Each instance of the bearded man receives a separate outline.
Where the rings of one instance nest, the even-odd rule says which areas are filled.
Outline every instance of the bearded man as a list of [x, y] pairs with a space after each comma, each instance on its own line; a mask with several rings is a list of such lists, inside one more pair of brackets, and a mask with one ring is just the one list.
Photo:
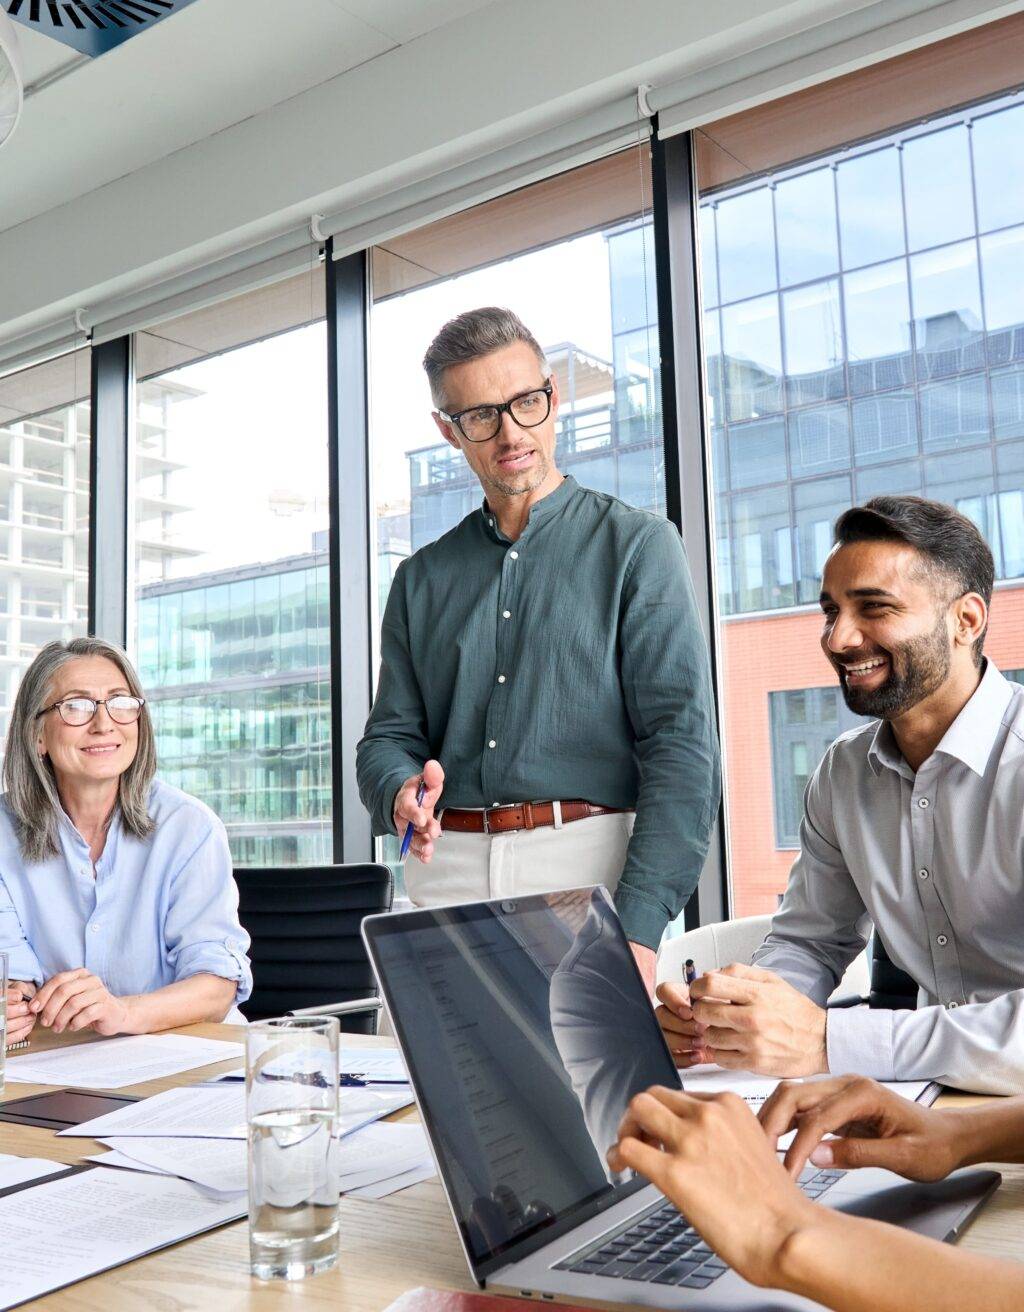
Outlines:
[[[733, 965], [704, 975], [691, 986], [662, 984], [659, 1019], [680, 1067], [706, 1062], [782, 1076], [859, 1073], [885, 1080], [934, 1079], [961, 1088], [999, 1094], [1024, 1093], [1024, 689], [1006, 680], [982, 654], [994, 579], [993, 556], [975, 525], [948, 505], [909, 496], [884, 496], [846, 511], [837, 522], [820, 599], [825, 624], [821, 641], [851, 711], [880, 720], [844, 733], [830, 747], [806, 788], [800, 852], [770, 933], [749, 966]], [[917, 1010], [825, 1009], [825, 1001], [867, 939], [872, 925], [889, 955], [919, 986]]]

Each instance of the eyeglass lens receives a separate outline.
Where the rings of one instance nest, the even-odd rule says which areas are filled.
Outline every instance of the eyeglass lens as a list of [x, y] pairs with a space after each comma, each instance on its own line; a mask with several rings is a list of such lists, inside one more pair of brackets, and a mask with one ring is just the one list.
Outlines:
[[60, 703], [58, 707], [59, 713], [64, 722], [73, 726], [83, 726], [89, 722], [96, 713], [99, 704], [105, 705], [111, 718], [115, 723], [126, 724], [136, 721], [140, 715], [142, 703], [139, 698], [123, 695], [110, 698], [102, 703], [86, 698], [72, 698]]
[[[497, 434], [501, 425], [502, 409], [497, 406], [483, 406], [464, 412], [460, 417], [459, 422], [465, 436], [472, 441], [487, 441]], [[550, 395], [544, 388], [513, 398], [508, 407], [516, 423], [525, 428], [536, 426], [546, 419], [550, 411]]]

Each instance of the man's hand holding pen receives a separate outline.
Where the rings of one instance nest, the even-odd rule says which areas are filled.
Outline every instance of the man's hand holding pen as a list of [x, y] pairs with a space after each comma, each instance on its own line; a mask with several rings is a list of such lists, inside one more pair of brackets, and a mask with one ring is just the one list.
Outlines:
[[[422, 862], [429, 862], [433, 853], [434, 843], [441, 833], [440, 823], [434, 816], [434, 809], [444, 786], [444, 770], [437, 760], [428, 760], [425, 764], [421, 775], [413, 775], [403, 783], [396, 794], [393, 809], [393, 816], [397, 834], [401, 837], [406, 833], [407, 827], [412, 826], [412, 835], [408, 850]], [[424, 788], [420, 796], [421, 783]]]
[[28, 1003], [35, 996], [36, 987], [32, 982], [11, 980], [7, 986], [7, 1012], [6, 1047], [28, 1038], [36, 1022], [36, 1017], [29, 1009]]

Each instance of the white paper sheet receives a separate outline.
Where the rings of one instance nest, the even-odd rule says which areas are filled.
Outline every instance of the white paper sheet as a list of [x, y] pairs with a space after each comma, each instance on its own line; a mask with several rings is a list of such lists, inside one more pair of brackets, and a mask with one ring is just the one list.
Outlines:
[[68, 1169], [66, 1164], [37, 1158], [27, 1158], [4, 1154], [0, 1154], [0, 1189], [4, 1189], [36, 1179], [42, 1178]]
[[[169, 1090], [59, 1132], [61, 1136], [101, 1138], [124, 1136], [221, 1139], [245, 1139], [247, 1135], [244, 1086], [230, 1083], [225, 1085], [209, 1084]], [[413, 1099], [408, 1091], [401, 1087], [395, 1089], [344, 1089], [340, 1101], [340, 1134], [346, 1135], [411, 1103]]]
[[161, 1034], [124, 1037], [8, 1057], [5, 1074], [10, 1081], [87, 1089], [113, 1089], [161, 1078], [221, 1061], [237, 1059], [244, 1051], [242, 1044], [175, 1034]]
[[208, 1199], [193, 1185], [173, 1178], [98, 1168], [47, 1182], [0, 1198], [0, 1232], [3, 1236], [3, 1278], [0, 1287], [0, 1310], [7, 1309], [166, 1245], [244, 1215], [245, 1201]]
[[366, 1048], [342, 1047], [339, 1052], [339, 1068], [341, 1072], [357, 1075], [371, 1084], [375, 1081], [400, 1082], [408, 1083], [408, 1074], [403, 1058], [397, 1048]]
[[237, 1139], [149, 1138], [137, 1137], [107, 1137], [101, 1140], [106, 1146], [145, 1168], [181, 1177], [221, 1193], [244, 1193], [247, 1188], [246, 1143]]
[[425, 1159], [417, 1166], [397, 1176], [351, 1190], [347, 1193], [349, 1197], [380, 1199], [412, 1185], [432, 1178], [437, 1174], [432, 1159]]

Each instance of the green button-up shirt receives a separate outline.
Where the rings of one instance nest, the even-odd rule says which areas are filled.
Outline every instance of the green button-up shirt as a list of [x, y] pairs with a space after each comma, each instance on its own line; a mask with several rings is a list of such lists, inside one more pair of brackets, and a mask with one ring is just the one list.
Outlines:
[[486, 505], [398, 566], [382, 624], [380, 685], [357, 755], [358, 788], [378, 834], [394, 833], [393, 804], [398, 787], [434, 756], [446, 770], [442, 806], [473, 808], [531, 800], [574, 799], [637, 812], [615, 903], [629, 939], [656, 948], [666, 924], [680, 912], [699, 878], [720, 793], [720, 771], [707, 655], [682, 544], [672, 523], [566, 480], [532, 507], [526, 529], [514, 543], [502, 534]]

